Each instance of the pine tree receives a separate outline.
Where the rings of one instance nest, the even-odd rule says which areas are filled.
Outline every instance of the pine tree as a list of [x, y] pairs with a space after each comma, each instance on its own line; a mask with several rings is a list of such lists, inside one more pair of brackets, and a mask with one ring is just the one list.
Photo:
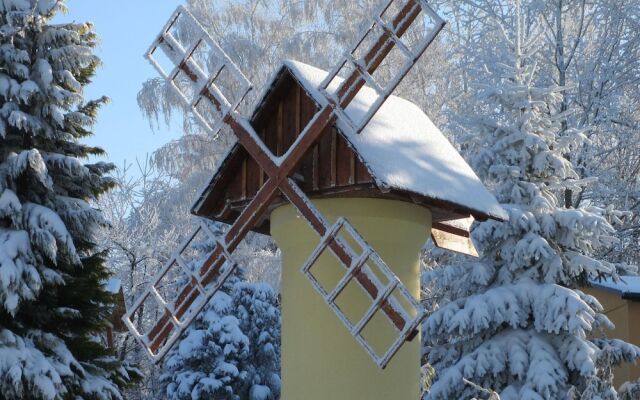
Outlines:
[[620, 400], [632, 400], [640, 398], [640, 379], [633, 382], [627, 382], [622, 385], [619, 389]]
[[83, 88], [89, 83], [100, 61], [92, 52], [96, 39], [92, 25], [87, 23], [54, 25], [50, 23], [55, 14], [64, 10], [64, 2], [51, 0], [0, 0], [0, 399], [121, 399], [120, 389], [131, 377], [132, 370], [125, 367], [112, 354], [98, 337], [106, 328], [115, 299], [102, 289], [102, 283], [109, 275], [104, 265], [104, 255], [92, 242], [96, 229], [105, 222], [100, 213], [89, 204], [113, 184], [105, 174], [112, 168], [111, 164], [82, 162], [89, 156], [103, 154], [103, 149], [83, 145], [80, 140], [89, 136], [99, 108], [107, 100], [84, 101]]
[[594, 253], [615, 243], [613, 223], [619, 215], [615, 210], [591, 205], [569, 210], [559, 198], [565, 189], [576, 189], [590, 182], [580, 178], [566, 155], [579, 149], [585, 138], [584, 133], [567, 125], [570, 110], [560, 112], [561, 87], [542, 87], [535, 84], [536, 65], [534, 61], [537, 45], [535, 32], [526, 33], [521, 29], [523, 16], [516, 1], [512, 41], [503, 28], [513, 62], [512, 66], [503, 65], [503, 74], [495, 85], [484, 86], [479, 100], [487, 103], [486, 114], [472, 120], [475, 133], [467, 143], [473, 166], [482, 178], [494, 188], [495, 195], [509, 214], [509, 222], [485, 222], [476, 226], [472, 236], [484, 255], [481, 260], [435, 270], [425, 276], [425, 281], [435, 282], [433, 290], [447, 293], [445, 302], [424, 323], [427, 358], [438, 374], [426, 399], [470, 398], [481, 394], [471, 385], [465, 384], [465, 378], [484, 388], [496, 390], [502, 399], [557, 399], [561, 398], [616, 399], [617, 395], [611, 383], [611, 366], [624, 361], [632, 361], [640, 357], [640, 349], [627, 343], [603, 337], [600, 328], [612, 327], [598, 301], [580, 290], [592, 279], [617, 276], [616, 265], [594, 257]]
[[249, 338], [250, 354], [241, 367], [247, 373], [241, 393], [240, 398], [247, 398], [251, 400], [275, 400], [280, 398], [280, 313], [277, 296], [269, 284], [244, 282], [240, 281], [234, 287], [233, 295], [234, 303], [234, 314], [240, 321], [240, 329]]
[[[215, 399], [228, 400], [277, 400], [280, 394], [280, 354], [280, 314], [277, 297], [273, 289], [267, 284], [245, 282], [243, 269], [239, 267], [212, 298], [168, 355], [165, 364], [166, 371], [160, 379], [166, 384], [166, 396], [173, 400]], [[204, 241], [193, 244], [204, 254], [189, 264], [190, 268], [197, 270], [213, 247], [212, 243]], [[210, 224], [215, 230], [219, 235], [222, 231], [220, 224]], [[239, 258], [243, 258], [243, 251], [251, 251], [240, 247]]]

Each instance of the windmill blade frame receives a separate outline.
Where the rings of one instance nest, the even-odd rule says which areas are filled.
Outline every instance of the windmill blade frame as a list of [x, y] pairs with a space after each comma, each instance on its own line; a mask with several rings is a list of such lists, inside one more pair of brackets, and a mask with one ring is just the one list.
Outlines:
[[[423, 0], [387, 0], [380, 8], [373, 20], [364, 30], [356, 43], [333, 68], [321, 84], [319, 90], [336, 105], [336, 112], [355, 132], [360, 133], [386, 100], [398, 86], [404, 77], [434, 40], [447, 23]], [[378, 96], [374, 103], [363, 117], [355, 121], [346, 110], [348, 106], [365, 84], [373, 88]], [[375, 73], [394, 48], [398, 48], [404, 62], [383, 85], [376, 80]], [[420, 31], [416, 24], [427, 23], [426, 18], [431, 21], [432, 27], [423, 29], [424, 37], [418, 39], [418, 43], [411, 44], [403, 42], [402, 38], [412, 29]], [[333, 93], [328, 88], [346, 68], [347, 75], [339, 90]], [[402, 2], [402, 6], [397, 5]]]
[[[231, 112], [235, 111], [253, 87], [251, 83], [241, 70], [185, 7], [179, 6], [174, 12], [167, 23], [146, 52], [145, 56], [160, 74], [164, 78], [169, 82], [172, 88], [206, 131], [213, 136], [217, 135]], [[169, 73], [159, 61], [159, 52], [162, 52], [174, 64]], [[234, 81], [236, 87], [226, 92], [223, 90], [224, 82], [230, 80]], [[177, 36], [192, 33], [191, 43], [183, 43]], [[179, 32], [180, 27], [185, 30], [191, 28], [191, 32]], [[191, 82], [194, 87], [186, 88]]]

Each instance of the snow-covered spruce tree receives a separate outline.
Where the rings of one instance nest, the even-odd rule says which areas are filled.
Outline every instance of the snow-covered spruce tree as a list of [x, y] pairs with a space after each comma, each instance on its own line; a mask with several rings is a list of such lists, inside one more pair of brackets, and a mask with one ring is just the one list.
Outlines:
[[0, 0], [0, 399], [121, 399], [120, 388], [131, 378], [129, 369], [120, 364], [97, 336], [104, 331], [115, 299], [102, 289], [102, 281], [108, 277], [103, 254], [97, 250], [92, 240], [95, 229], [104, 222], [101, 213], [88, 203], [111, 186], [111, 180], [104, 175], [112, 166], [103, 163], [87, 164], [80, 160], [89, 156], [103, 154], [101, 149], [80, 144], [80, 140], [92, 134], [89, 130], [104, 99], [86, 102], [83, 98], [83, 87], [89, 82], [100, 60], [91, 53], [96, 37], [90, 24], [50, 25], [52, 17], [64, 8], [64, 1], [42, 0]]
[[[245, 282], [242, 268], [238, 267], [234, 273], [214, 296], [168, 355], [162, 380], [166, 385], [166, 396], [172, 400], [218, 399], [223, 400], [275, 400], [280, 398], [280, 315], [277, 296], [269, 284]], [[209, 243], [200, 243], [199, 247], [210, 251], [214, 247]], [[201, 260], [193, 263], [196, 268], [201, 264]]]
[[473, 119], [474, 134], [468, 144], [473, 166], [486, 183], [492, 186], [497, 197], [509, 214], [509, 222], [483, 222], [473, 232], [474, 240], [484, 255], [479, 261], [437, 269], [425, 276], [425, 281], [434, 282], [433, 290], [447, 293], [448, 300], [425, 321], [423, 329], [427, 358], [438, 373], [426, 399], [468, 398], [480, 395], [474, 387], [465, 384], [465, 379], [497, 392], [502, 399], [616, 399], [617, 395], [612, 385], [611, 366], [640, 357], [640, 349], [624, 342], [605, 338], [599, 328], [612, 326], [597, 300], [577, 289], [588, 284], [588, 280], [617, 275], [615, 265], [593, 258], [594, 252], [615, 242], [612, 222], [617, 212], [592, 205], [567, 210], [558, 196], [567, 188], [575, 188], [589, 182], [581, 179], [565, 156], [579, 147], [584, 139], [582, 132], [563, 125], [569, 112], [559, 112], [560, 87], [538, 87], [533, 84], [536, 66], [532, 60], [536, 50], [535, 31], [525, 35], [521, 29], [523, 16], [516, 1], [513, 27], [503, 29], [513, 63], [511, 67], [503, 64], [503, 71], [496, 84], [483, 87], [480, 101], [487, 101], [486, 115]]
[[622, 385], [619, 389], [619, 396], [620, 400], [632, 400], [640, 398], [640, 379], [633, 382], [627, 382]]

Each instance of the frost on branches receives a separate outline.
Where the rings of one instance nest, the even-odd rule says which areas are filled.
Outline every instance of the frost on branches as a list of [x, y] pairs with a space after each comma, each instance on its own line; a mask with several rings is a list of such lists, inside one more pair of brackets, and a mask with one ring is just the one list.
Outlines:
[[[280, 398], [280, 314], [276, 292], [266, 283], [249, 283], [244, 280], [242, 268], [238, 268], [209, 302], [166, 358], [165, 371], [161, 379], [166, 385], [166, 397], [175, 400], [220, 399], [225, 400], [275, 400]], [[202, 263], [203, 259], [194, 261], [190, 267], [196, 270]], [[213, 250], [211, 243], [201, 243], [202, 248]]]
[[42, 0], [0, 0], [0, 181], [0, 365], [0, 399], [68, 399], [72, 398], [121, 399], [120, 389], [131, 377], [131, 371], [116, 360], [97, 337], [106, 330], [106, 322], [115, 298], [103, 291], [101, 282], [109, 276], [103, 264], [103, 255], [95, 249], [92, 240], [96, 228], [104, 222], [101, 214], [88, 203], [111, 186], [111, 180], [103, 175], [112, 168], [107, 164], [86, 164], [81, 159], [102, 153], [101, 149], [82, 145], [79, 140], [90, 135], [98, 107], [106, 100], [84, 102], [82, 88], [89, 82], [99, 61], [92, 53], [95, 35], [90, 24], [49, 25], [51, 18], [64, 7], [64, 1]]
[[425, 322], [423, 328], [427, 358], [438, 373], [426, 399], [468, 398], [479, 395], [477, 389], [464, 383], [469, 380], [484, 388], [495, 390], [502, 399], [616, 399], [617, 395], [612, 385], [611, 366], [639, 358], [640, 349], [623, 341], [607, 339], [600, 329], [612, 326], [597, 300], [579, 290], [591, 279], [610, 277], [617, 279], [616, 265], [594, 258], [594, 253], [615, 243], [613, 224], [619, 216], [615, 210], [591, 205], [568, 210], [559, 199], [565, 189], [577, 189], [590, 182], [579, 177], [566, 155], [577, 150], [585, 141], [584, 133], [565, 125], [569, 112], [559, 112], [561, 87], [535, 87], [536, 66], [531, 57], [536, 49], [535, 32], [527, 37], [519, 30], [522, 17], [517, 9], [514, 40], [505, 37], [511, 50], [512, 67], [503, 65], [504, 72], [495, 85], [483, 87], [481, 101], [488, 103], [487, 114], [472, 121], [475, 135], [467, 142], [474, 168], [487, 184], [491, 185], [497, 198], [509, 214], [510, 220], [504, 223], [490, 221], [479, 224], [472, 234], [483, 254], [480, 260], [434, 270], [425, 275], [424, 280], [434, 285], [430, 290], [446, 293], [446, 299]]

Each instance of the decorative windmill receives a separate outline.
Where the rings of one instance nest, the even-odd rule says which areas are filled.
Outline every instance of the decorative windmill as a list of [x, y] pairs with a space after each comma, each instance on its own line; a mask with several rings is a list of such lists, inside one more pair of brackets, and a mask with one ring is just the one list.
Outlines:
[[[505, 213], [441, 133], [415, 105], [392, 96], [389, 102], [384, 103], [444, 26], [443, 20], [422, 0], [388, 0], [350, 52], [328, 73], [292, 60], [284, 63], [249, 119], [236, 110], [252, 86], [246, 77], [187, 10], [179, 6], [147, 53], [148, 58], [179, 95], [207, 131], [214, 136], [226, 125], [238, 139], [192, 210], [197, 215], [231, 225], [224, 235], [217, 237], [203, 223], [158, 274], [122, 319], [154, 360], [160, 360], [236, 268], [233, 252], [250, 230], [267, 233], [273, 228], [273, 211], [286, 205], [300, 215], [317, 235], [315, 247], [300, 271], [379, 368], [384, 369], [405, 342], [413, 340], [426, 313], [415, 297], [416, 289], [409, 290], [346, 218], [338, 218], [333, 225], [314, 202], [345, 197], [384, 199], [403, 202], [427, 211], [431, 220], [431, 235], [437, 245], [470, 254], [476, 253], [469, 239], [469, 226], [473, 219], [506, 219]], [[364, 332], [374, 317], [383, 316], [395, 330], [394, 338], [381, 348], [369, 342]], [[358, 285], [370, 302], [361, 316], [354, 319], [339, 302], [350, 285]], [[327, 253], [342, 266], [342, 275], [330, 288], [317, 276], [323, 273], [316, 270]], [[214, 242], [216, 246], [197, 270], [192, 269], [193, 244], [201, 235]], [[140, 314], [160, 308], [160, 317], [150, 322]], [[403, 150], [385, 142], [385, 137], [399, 140]], [[283, 289], [283, 307], [290, 301]], [[189, 28], [188, 40], [180, 33]], [[428, 224], [421, 228], [428, 233]]]

